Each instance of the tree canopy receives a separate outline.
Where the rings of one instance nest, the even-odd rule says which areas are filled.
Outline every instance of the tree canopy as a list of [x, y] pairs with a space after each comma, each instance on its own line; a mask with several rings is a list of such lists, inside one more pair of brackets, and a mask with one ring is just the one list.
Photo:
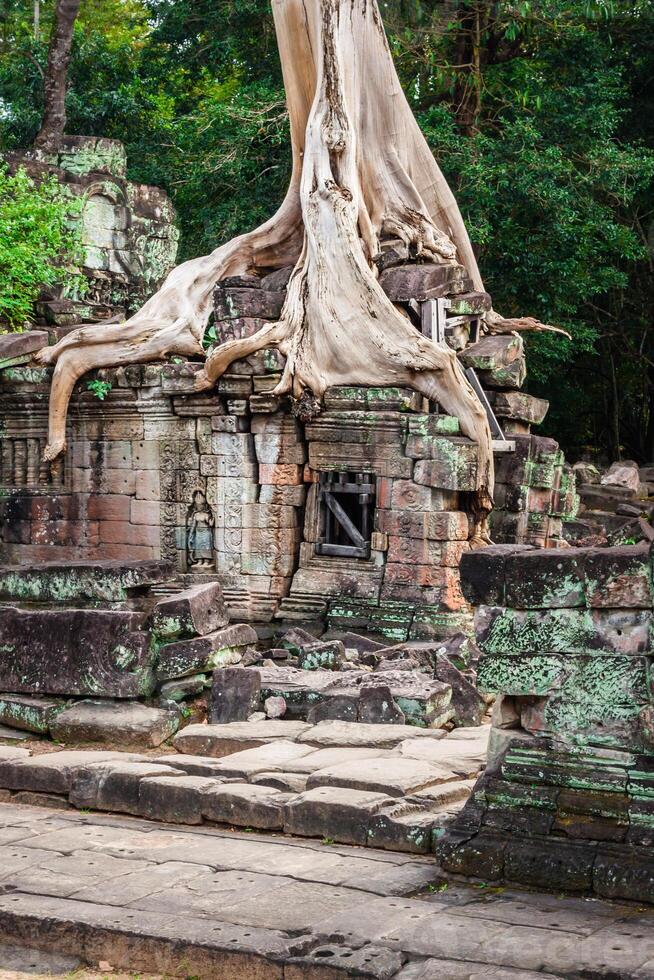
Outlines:
[[[650, 80], [654, 66], [654, 6], [650, 0], [387, 0], [380, 8], [405, 91], [425, 135], [459, 201], [495, 308], [508, 317], [525, 311], [569, 330], [573, 340], [542, 335], [529, 338], [529, 390], [552, 401], [545, 430], [559, 439], [574, 459], [591, 446], [613, 459], [620, 453], [645, 461], [654, 458], [654, 346], [651, 321], [654, 178], [654, 128]], [[271, 14], [267, 0], [82, 0], [74, 41], [67, 102], [68, 132], [119, 138], [127, 145], [131, 178], [165, 187], [177, 206], [182, 234], [182, 258], [198, 255], [263, 221], [282, 200], [290, 168], [287, 119]], [[30, 145], [38, 129], [53, 0], [42, 0], [40, 34], [35, 37], [32, 2], [0, 0], [0, 145], [7, 150]]]

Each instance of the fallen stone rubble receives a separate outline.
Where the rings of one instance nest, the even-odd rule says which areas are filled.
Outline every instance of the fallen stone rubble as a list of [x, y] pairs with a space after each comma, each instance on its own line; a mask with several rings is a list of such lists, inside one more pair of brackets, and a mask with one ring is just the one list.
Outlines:
[[411, 642], [389, 645], [352, 633], [319, 638], [297, 627], [280, 635], [269, 650], [262, 649], [256, 630], [247, 624], [230, 623], [220, 585], [214, 580], [180, 589], [172, 579], [173, 571], [166, 562], [148, 561], [125, 563], [107, 561], [0, 568], [0, 692], [0, 724], [9, 728], [75, 745], [87, 743], [145, 749], [163, 744], [186, 722], [225, 723], [270, 718], [316, 722], [332, 720], [433, 728], [480, 725], [488, 703], [475, 689], [476, 648], [462, 633], [444, 642]]
[[634, 543], [641, 540], [648, 541], [654, 540], [654, 466], [639, 467], [632, 459], [613, 463], [603, 473], [593, 464], [586, 462], [577, 462], [573, 468], [580, 505], [575, 519], [567, 521], [564, 525], [564, 537], [570, 544], [579, 546], [617, 545]]
[[117, 751], [59, 751], [33, 755], [26, 749], [0, 746], [0, 800], [123, 813], [169, 823], [191, 824], [216, 823], [416, 853], [428, 853], [467, 798], [486, 761], [488, 726], [458, 729], [452, 732], [397, 725], [364, 725], [339, 721], [323, 722], [313, 726], [303, 722], [282, 720], [211, 725], [190, 725], [174, 737], [175, 752], [159, 756]]

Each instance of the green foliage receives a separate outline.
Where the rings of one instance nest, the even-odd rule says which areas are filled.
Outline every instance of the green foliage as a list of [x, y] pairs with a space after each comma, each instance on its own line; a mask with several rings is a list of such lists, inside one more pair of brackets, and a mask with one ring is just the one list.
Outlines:
[[65, 195], [56, 179], [49, 179], [37, 184], [22, 167], [13, 176], [5, 165], [0, 163], [0, 302], [0, 320], [6, 321], [12, 329], [20, 329], [30, 319], [33, 303], [42, 287], [62, 283], [70, 288], [78, 283], [79, 276], [65, 265], [79, 258], [79, 246], [77, 237], [70, 220], [79, 207]]
[[[654, 106], [652, 100], [654, 5], [648, 0], [386, 0], [380, 6], [402, 83], [426, 137], [457, 196], [496, 309], [507, 315], [532, 315], [570, 330], [572, 341], [549, 335], [529, 336], [529, 390], [550, 399], [551, 410], [543, 430], [559, 439], [572, 456], [593, 445], [612, 458], [622, 451], [643, 460], [654, 458], [654, 337], [648, 315], [652, 305], [651, 244], [654, 239]], [[177, 206], [182, 233], [181, 258], [202, 254], [272, 215], [282, 199], [290, 171], [287, 120], [269, 0], [82, 0], [70, 72], [67, 131], [122, 139], [127, 146], [130, 178], [166, 187]], [[43, 35], [34, 39], [30, 5], [17, 0], [0, 0], [0, 148], [28, 146], [40, 123], [41, 82], [52, 3], [43, 3]]]
[[99, 400], [104, 401], [112, 389], [112, 384], [109, 382], [97, 379], [86, 381], [86, 388]]

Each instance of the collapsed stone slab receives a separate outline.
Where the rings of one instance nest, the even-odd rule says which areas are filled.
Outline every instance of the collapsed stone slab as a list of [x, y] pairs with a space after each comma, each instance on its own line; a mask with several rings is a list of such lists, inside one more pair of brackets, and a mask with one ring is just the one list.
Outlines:
[[221, 587], [217, 582], [196, 585], [160, 600], [152, 610], [151, 628], [158, 640], [187, 636], [205, 635], [216, 631], [227, 625], [229, 619]]
[[90, 742], [114, 745], [156, 747], [173, 735], [178, 729], [180, 717], [177, 711], [165, 710], [131, 702], [93, 701], [80, 701], [58, 713], [50, 727], [53, 738], [63, 743], [79, 743]]
[[252, 668], [226, 667], [214, 673], [208, 717], [209, 724], [222, 724], [232, 722], [246, 722], [250, 715], [258, 709], [261, 699], [261, 680], [257, 671]]
[[147, 633], [140, 630], [144, 616], [132, 611], [100, 609], [21, 609], [11, 606], [0, 607], [0, 689], [20, 693], [133, 698], [150, 695], [154, 688], [153, 654]]
[[9, 725], [23, 731], [41, 734], [47, 734], [58, 714], [66, 708], [69, 703], [64, 700], [33, 697], [24, 695], [6, 694], [0, 694], [0, 723]]
[[233, 624], [223, 629], [196, 638], [165, 644], [159, 648], [157, 656], [156, 674], [158, 681], [164, 681], [239, 663], [243, 654], [249, 645], [257, 642], [257, 632], [250, 626], [242, 624]]
[[[333, 673], [325, 670], [299, 670], [292, 667], [248, 668], [256, 671], [261, 679], [261, 697], [281, 696], [286, 701], [288, 717], [304, 718], [313, 723], [329, 719], [385, 723], [393, 715], [396, 723], [405, 720], [414, 725], [438, 727], [453, 716], [450, 704], [452, 690], [450, 686], [434, 680], [422, 673], [402, 670], [388, 670], [381, 672], [354, 670]], [[377, 687], [388, 690], [392, 703], [387, 705], [370, 690]]]
[[82, 560], [63, 562], [44, 562], [14, 566], [0, 566], [0, 600], [27, 602], [73, 603], [80, 600], [114, 602], [125, 601], [132, 593], [167, 581], [173, 577], [174, 571], [171, 562], [160, 560], [99, 560], [89, 561]]

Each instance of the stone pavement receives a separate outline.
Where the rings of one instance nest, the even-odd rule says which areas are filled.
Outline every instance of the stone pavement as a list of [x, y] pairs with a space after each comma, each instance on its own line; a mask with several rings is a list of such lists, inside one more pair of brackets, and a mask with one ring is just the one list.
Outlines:
[[135, 818], [52, 810], [0, 803], [0, 943], [79, 958], [91, 967], [109, 963], [116, 970], [227, 980], [333, 980], [353, 976], [382, 980], [535, 980], [539, 978], [610, 978], [618, 980], [654, 978], [654, 910], [597, 900], [488, 889], [443, 880], [432, 858], [326, 844], [311, 840], [154, 824]]

